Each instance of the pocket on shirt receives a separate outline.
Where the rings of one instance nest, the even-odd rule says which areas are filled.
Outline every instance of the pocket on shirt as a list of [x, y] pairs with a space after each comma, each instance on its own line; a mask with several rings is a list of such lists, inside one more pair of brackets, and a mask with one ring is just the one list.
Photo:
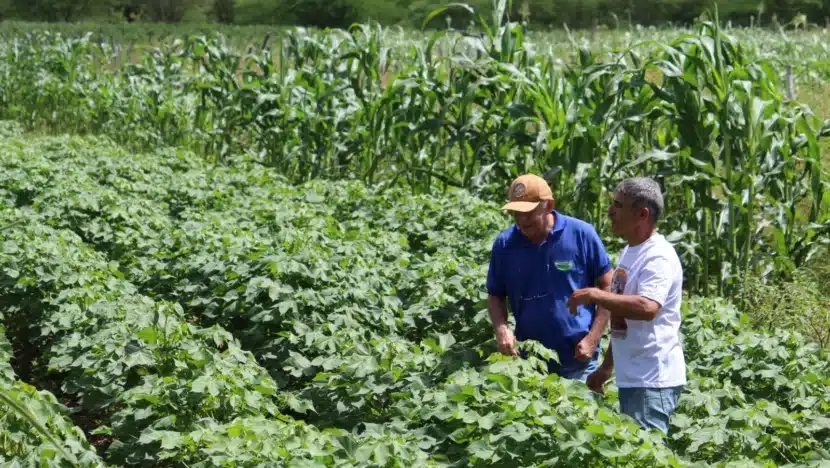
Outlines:
[[550, 261], [548, 276], [551, 281], [558, 282], [563, 282], [568, 284], [570, 290], [575, 291], [594, 283], [585, 280], [585, 266], [574, 259], [559, 259], [552, 257]]

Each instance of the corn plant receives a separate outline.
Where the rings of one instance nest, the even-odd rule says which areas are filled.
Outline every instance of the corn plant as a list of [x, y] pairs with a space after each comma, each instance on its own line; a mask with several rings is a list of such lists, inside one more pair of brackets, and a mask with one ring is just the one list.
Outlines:
[[[778, 81], [770, 64], [766, 62], [749, 62], [741, 53], [740, 45], [722, 33], [715, 21], [700, 26], [709, 34], [684, 38], [667, 45], [665, 56], [653, 62], [662, 75], [662, 85], [650, 84], [655, 96], [663, 101], [661, 108], [677, 139], [667, 149], [674, 155], [662, 163], [665, 169], [681, 176], [665, 177], [671, 191], [682, 194], [678, 207], [684, 206], [694, 211], [674, 218], [682, 239], [700, 246], [686, 256], [698, 288], [706, 295], [714, 284], [718, 293], [734, 293], [740, 272], [755, 268], [762, 274], [770, 269], [787, 270], [816, 253], [816, 236], [826, 228], [816, 225], [823, 213], [821, 205], [827, 177], [821, 168], [821, 154], [817, 142], [822, 125], [801, 106], [786, 102], [777, 85]], [[806, 212], [798, 211], [806, 203]]]
[[510, 179], [527, 171], [547, 176], [556, 192], [558, 208], [594, 224], [612, 249], [620, 243], [607, 233], [608, 194], [623, 177], [647, 174], [661, 181], [670, 206], [662, 227], [681, 250], [690, 290], [734, 295], [745, 272], [786, 274], [815, 255], [829, 229], [823, 194], [828, 180], [821, 166], [820, 141], [830, 130], [805, 107], [783, 96], [780, 66], [738, 31], [723, 32], [716, 17], [670, 39], [661, 35], [619, 42], [619, 50], [598, 50], [577, 33], [568, 32], [555, 53], [508, 15], [512, 7], [506, 0], [495, 0], [490, 19], [463, 3], [434, 11], [426, 21], [445, 13], [462, 14], [474, 19], [470, 29], [424, 32], [422, 39], [397, 43], [401, 35], [375, 25], [356, 25], [344, 31], [289, 30], [273, 41], [251, 42], [245, 52], [222, 35], [190, 35], [142, 55], [137, 62], [121, 66], [115, 74], [107, 70], [113, 50], [89, 35], [68, 37], [33, 32], [5, 43], [0, 115], [20, 119], [31, 128], [103, 133], [136, 150], [166, 145], [194, 149], [211, 161], [226, 163], [241, 154], [275, 169], [290, 181], [300, 183], [316, 179], [353, 180], [388, 189], [404, 188], [414, 194], [445, 193], [460, 187], [498, 204]]

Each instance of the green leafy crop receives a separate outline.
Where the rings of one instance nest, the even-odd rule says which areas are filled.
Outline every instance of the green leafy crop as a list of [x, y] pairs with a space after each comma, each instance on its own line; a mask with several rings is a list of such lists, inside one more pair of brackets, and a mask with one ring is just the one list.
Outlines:
[[[606, 396], [591, 394], [584, 385], [541, 372], [537, 358], [547, 354], [537, 343], [524, 343], [533, 357], [527, 360], [503, 357], [496, 352], [486, 311], [483, 283], [492, 237], [509, 223], [497, 208], [458, 189], [439, 196], [413, 195], [404, 189], [369, 187], [358, 181], [286, 183], [277, 171], [245, 160], [231, 166], [212, 166], [196, 155], [176, 149], [134, 154], [96, 137], [8, 138], [0, 142], [0, 195], [9, 202], [1, 211], [0, 290], [6, 334], [14, 348], [31, 350], [14, 364], [26, 372], [26, 380], [55, 395], [72, 413], [50, 404], [35, 413], [52, 436], [44, 435], [21, 414], [0, 420], [12, 435], [3, 456], [22, 462], [26, 448], [55, 439], [85, 464], [177, 466], [447, 466], [810, 466], [830, 462], [830, 362], [826, 352], [791, 330], [754, 331], [733, 305], [723, 299], [686, 299], [682, 330], [690, 380], [665, 441], [619, 413], [613, 382]], [[7, 356], [0, 369], [9, 380], [14, 376]]]
[[[690, 29], [631, 32], [593, 41], [575, 35], [535, 33], [498, 12], [510, 11], [507, 0], [494, 0], [492, 20], [456, 3], [448, 11], [474, 20], [468, 31], [437, 30], [420, 36], [363, 24], [336, 31], [291, 30], [243, 50], [218, 33], [192, 35], [137, 52], [125, 62], [120, 49], [93, 33], [83, 35], [34, 30], [0, 39], [0, 117], [18, 121], [26, 129], [105, 135], [135, 151], [169, 147], [190, 149], [208, 160], [234, 165], [241, 159], [271, 168], [278, 179], [298, 184], [313, 180], [360, 181], [371, 189], [433, 195], [463, 188], [493, 202], [503, 202], [505, 188], [515, 176], [528, 171], [547, 176], [556, 195], [557, 207], [593, 224], [610, 245], [618, 245], [607, 225], [608, 195], [623, 178], [640, 175], [655, 177], [667, 194], [667, 210], [660, 226], [674, 242], [686, 266], [686, 290], [707, 295], [714, 291], [734, 297], [746, 286], [744, 273], [786, 275], [827, 248], [830, 221], [824, 194], [828, 192], [827, 169], [822, 167], [822, 144], [830, 129], [817, 110], [787, 96], [786, 67], [796, 66], [798, 75], [826, 75], [827, 42], [821, 32], [779, 33], [727, 28], [710, 15]], [[198, 185], [181, 190], [181, 199], [165, 198], [175, 210], [184, 210], [189, 194], [211, 203], [215, 197]], [[102, 227], [90, 227], [92, 236], [107, 236]], [[110, 211], [112, 199], [92, 199]], [[180, 151], [170, 150], [170, 157], [178, 161]], [[32, 187], [37, 178], [18, 181]]]

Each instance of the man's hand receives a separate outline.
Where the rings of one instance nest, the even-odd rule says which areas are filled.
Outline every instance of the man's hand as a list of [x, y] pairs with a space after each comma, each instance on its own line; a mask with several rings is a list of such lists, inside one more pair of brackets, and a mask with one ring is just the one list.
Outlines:
[[496, 329], [496, 339], [499, 351], [503, 354], [508, 355], [518, 356], [519, 354], [516, 344], [516, 340], [511, 330], [506, 326], [501, 326]]
[[575, 358], [578, 360], [586, 361], [590, 360], [596, 349], [598, 342], [591, 334], [587, 334], [577, 345], [575, 351]]
[[597, 370], [590, 374], [587, 378], [586, 383], [590, 390], [600, 394], [605, 394], [604, 386], [607, 381], [611, 375], [611, 370], [604, 366], [600, 366]]
[[577, 307], [580, 306], [594, 303], [600, 290], [594, 287], [580, 289], [574, 292], [568, 301], [568, 306], [571, 313], [576, 315]]

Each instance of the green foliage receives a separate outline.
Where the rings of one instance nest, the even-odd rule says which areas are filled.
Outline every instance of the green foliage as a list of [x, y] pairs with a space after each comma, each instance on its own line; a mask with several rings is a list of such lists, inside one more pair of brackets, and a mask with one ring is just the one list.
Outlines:
[[34, 0], [30, 1], [16, 0], [9, 0], [6, 15], [3, 16], [14, 17], [29, 20], [36, 20], [53, 22], [60, 21], [75, 21], [85, 16], [90, 15], [97, 10], [107, 8], [107, 0]]
[[[70, 21], [100, 17], [102, 11], [110, 9], [138, 8], [143, 20], [159, 22], [205, 21], [207, 10], [222, 4], [220, 10], [214, 10], [212, 20], [221, 23], [237, 21], [242, 24], [278, 24], [289, 25], [349, 27], [352, 22], [378, 21], [385, 25], [402, 24], [418, 26], [430, 12], [449, 3], [435, 0], [336, 0], [332, 1], [246, 0], [117, 0], [74, 0], [36, 1], [6, 0], [9, 4], [4, 10], [0, 2], [0, 13], [12, 18], [45, 21]], [[597, 24], [614, 28], [624, 27], [630, 23], [644, 25], [691, 24], [716, 2], [705, 0], [644, 0], [622, 2], [609, 0], [561, 0], [554, 2], [547, 0], [516, 0], [509, 12], [513, 18], [522, 19], [537, 27], [561, 27], [564, 23], [573, 28], [590, 28]], [[762, 2], [751, 0], [718, 2], [724, 18], [746, 26], [750, 24], [776, 26], [775, 22], [788, 26], [801, 15], [805, 15], [813, 23], [823, 24], [824, 19], [830, 12], [828, 5], [820, 0], [777, 0]], [[490, 9], [491, 0], [471, 0], [470, 4], [478, 8]], [[463, 28], [469, 19], [453, 18]]]
[[583, 385], [563, 380], [553, 375], [544, 376], [538, 372], [544, 362], [535, 358], [519, 363], [500, 355], [493, 355], [488, 364], [479, 370], [465, 370], [454, 373], [440, 386], [417, 389], [398, 408], [412, 421], [417, 421], [439, 445], [441, 451], [450, 460], [464, 460], [473, 466], [555, 466], [559, 464], [624, 464], [628, 466], [680, 466], [680, 460], [662, 446], [659, 435], [643, 433], [630, 418], [622, 417], [608, 406], [598, 405]]
[[15, 461], [22, 466], [34, 466], [38, 463], [48, 463], [52, 466], [103, 466], [100, 459], [81, 431], [70, 422], [68, 409], [57, 401], [54, 395], [46, 391], [40, 390], [18, 379], [10, 363], [12, 356], [12, 347], [6, 337], [5, 329], [2, 324], [4, 317], [0, 313], [0, 461], [7, 463]]
[[0, 447], [0, 463], [18, 463], [18, 466], [40, 466], [44, 463], [54, 466], [69, 466], [100, 467], [105, 466], [89, 443], [81, 430], [72, 424], [68, 409], [57, 401], [51, 393], [39, 390], [19, 380], [15, 381], [0, 377]]
[[204, 11], [207, 7], [207, 0], [137, 0], [132, 2], [133, 6], [137, 7], [153, 21], [157, 22], [172, 23], [177, 23], [189, 18], [204, 19]]
[[[484, 12], [475, 12], [483, 32], [480, 38], [440, 32], [395, 54], [387, 31], [368, 25], [324, 33], [293, 31], [275, 40], [277, 57], [267, 43], [244, 55], [218, 37], [196, 36], [148, 54], [114, 74], [103, 64], [114, 50], [90, 37], [68, 38], [51, 34], [31, 34], [7, 42], [0, 96], [6, 104], [0, 115], [23, 120], [30, 127], [107, 134], [135, 149], [169, 145], [188, 147], [220, 162], [243, 150], [295, 183], [316, 179], [356, 179], [374, 187], [401, 188], [428, 195], [462, 187], [498, 204], [511, 178], [528, 171], [547, 175], [557, 194], [557, 208], [593, 223], [612, 247], [618, 240], [607, 235], [607, 195], [623, 177], [642, 175], [656, 177], [669, 195], [667, 215], [661, 226], [676, 244], [686, 267], [689, 290], [733, 295], [742, 288], [741, 271], [766, 276], [770, 271], [788, 273], [811, 258], [830, 231], [830, 220], [821, 193], [827, 190], [827, 174], [822, 168], [820, 142], [830, 129], [805, 106], [784, 97], [773, 60], [751, 58], [740, 41], [709, 21], [693, 32], [654, 48], [636, 42], [624, 51], [600, 55], [580, 46], [569, 65], [537, 49], [519, 24], [485, 19]], [[469, 9], [456, 7], [433, 12], [432, 17]]]
[[[782, 96], [774, 55], [815, 57], [824, 46], [793, 41], [779, 46], [745, 43], [710, 21], [659, 44], [613, 39], [613, 53], [599, 53], [569, 33], [570, 59], [563, 62], [516, 22], [505, 22], [506, 2], [489, 2], [478, 10], [461, 5], [425, 12], [424, 23], [478, 21], [478, 36], [443, 30], [420, 40], [374, 25], [356, 25], [347, 31], [296, 31], [239, 46], [204, 31], [138, 56], [103, 36], [45, 33], [14, 34], [0, 41], [0, 115], [17, 121], [0, 123], [0, 296], [3, 306], [0, 322], [0, 456], [21, 464], [42, 457], [77, 459], [81, 464], [358, 466], [656, 466], [808, 465], [830, 461], [830, 358], [825, 348], [827, 292], [820, 256], [828, 242], [827, 176], [821, 167], [820, 140], [829, 130], [809, 109]], [[658, 178], [667, 191], [667, 216], [660, 226], [681, 253], [689, 290], [736, 295], [745, 315], [724, 299], [686, 299], [682, 329], [689, 380], [667, 439], [619, 414], [613, 381], [606, 396], [592, 395], [583, 384], [545, 374], [538, 358], [556, 358], [536, 343], [521, 343], [534, 356], [526, 361], [497, 355], [487, 315], [483, 280], [493, 236], [511, 221], [497, 210], [509, 179], [527, 170], [546, 175], [556, 190], [558, 208], [597, 225], [614, 257], [619, 241], [606, 233], [605, 195], [623, 177], [645, 174]], [[192, 9], [161, 0], [148, 12], [175, 20]], [[344, 1], [308, 5], [338, 14], [360, 16]], [[92, 137], [38, 137], [24, 130], [91, 132]], [[785, 288], [748, 280], [792, 276], [796, 282]], [[574, 6], [586, 19], [599, 2]]]
[[62, 376], [60, 391], [73, 399], [74, 405], [92, 419], [102, 418], [107, 426], [86, 428], [116, 438], [109, 450], [111, 458], [123, 461], [143, 459], [159, 449], [152, 440], [132, 441], [136, 434], [152, 430], [189, 428], [206, 416], [221, 421], [252, 414], [279, 414], [276, 385], [258, 366], [250, 354], [243, 352], [228, 333], [218, 329], [198, 329], [186, 323], [176, 305], [156, 303], [140, 296], [130, 284], [120, 280], [116, 268], [82, 246], [77, 236], [28, 223], [27, 228], [11, 232], [4, 241], [2, 264], [7, 272], [14, 269], [16, 282], [4, 287], [3, 294], [12, 305], [7, 316], [10, 323], [23, 330], [20, 345], [40, 350], [45, 372], [55, 372]]
[[800, 334], [787, 330], [753, 331], [750, 318], [722, 299], [687, 299], [682, 330], [690, 382], [680, 401], [666, 446], [658, 433], [644, 431], [617, 410], [617, 391], [612, 381], [606, 396], [591, 395], [584, 385], [541, 372], [538, 357], [550, 357], [538, 343], [523, 343], [533, 357], [523, 361], [497, 355], [486, 313], [482, 284], [492, 236], [508, 222], [494, 206], [455, 189], [443, 196], [415, 195], [396, 188], [373, 188], [356, 181], [287, 183], [279, 173], [242, 157], [225, 166], [213, 166], [195, 154], [174, 149], [134, 154], [100, 138], [10, 138], [0, 141], [0, 195], [16, 208], [0, 210], [0, 225], [5, 225], [0, 258], [0, 296], [10, 307], [3, 323], [16, 330], [13, 340], [37, 347], [36, 379], [46, 385], [55, 381], [77, 416], [75, 422], [93, 437], [113, 437], [103, 456], [107, 462], [205, 466], [273, 463], [309, 466], [548, 466], [555, 464], [647, 466], [806, 465], [830, 461], [830, 355]]
[[234, 22], [235, 14], [235, 0], [214, 0], [212, 12], [218, 22], [227, 24]]
[[674, 434], [672, 448], [696, 452], [696, 456], [714, 463], [722, 458], [724, 449], [735, 454], [752, 454], [752, 458], [773, 461], [778, 464], [827, 458], [830, 421], [826, 416], [830, 406], [827, 398], [828, 372], [828, 353], [809, 341], [801, 334], [784, 329], [775, 329], [770, 335], [749, 330], [749, 318], [720, 300], [694, 300], [689, 305], [683, 328], [685, 354], [694, 357], [688, 367], [688, 372], [696, 377], [680, 404], [679, 416], [671, 423], [680, 430]]
[[[791, 280], [785, 281], [765, 282], [753, 277], [747, 283], [739, 298], [740, 303], [752, 321], [752, 326], [766, 330], [783, 329], [799, 330], [822, 347], [830, 347], [830, 291], [824, 279], [827, 273], [827, 266], [820, 260], [811, 262], [804, 267], [794, 272]], [[822, 254], [817, 258], [822, 259]]]

